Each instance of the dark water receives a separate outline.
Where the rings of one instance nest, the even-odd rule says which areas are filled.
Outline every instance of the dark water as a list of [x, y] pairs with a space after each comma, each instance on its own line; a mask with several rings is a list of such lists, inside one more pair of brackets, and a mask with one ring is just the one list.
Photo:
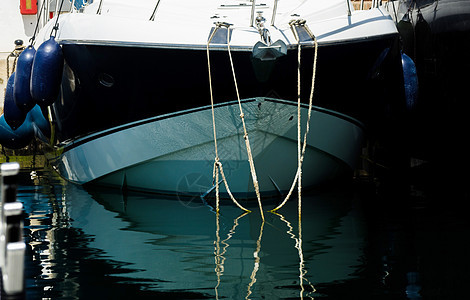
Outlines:
[[[165, 197], [148, 194], [121, 193], [114, 190], [85, 189], [62, 181], [49, 169], [22, 170], [18, 198], [25, 206], [25, 224], [24, 235], [27, 246], [25, 261], [26, 299], [335, 299], [466, 299], [470, 273], [470, 240], [468, 214], [464, 204], [469, 198], [465, 185], [446, 178], [426, 165], [412, 169], [417, 175], [390, 185], [387, 181], [373, 183], [356, 180], [351, 185], [320, 191], [304, 192], [300, 223], [297, 199], [293, 199], [276, 214], [266, 212], [263, 224], [256, 203], [247, 204], [254, 212], [245, 215], [229, 201], [223, 200], [220, 216], [216, 215], [210, 206], [196, 198]], [[264, 209], [273, 208], [274, 201], [266, 201]]]
[[[223, 201], [219, 217], [207, 204], [196, 198], [165, 197], [147, 194], [125, 194], [111, 190], [85, 189], [62, 181], [49, 169], [22, 170], [18, 198], [25, 206], [24, 235], [27, 246], [25, 265], [26, 299], [346, 299], [469, 299], [470, 263], [469, 179], [468, 112], [470, 108], [465, 71], [470, 65], [468, 54], [470, 49], [468, 32], [432, 36], [433, 43], [423, 48], [433, 50], [432, 57], [414, 57], [419, 65], [420, 60], [433, 68], [418, 69], [420, 89], [419, 110], [409, 116], [409, 123], [401, 119], [391, 121], [390, 130], [397, 135], [387, 147], [397, 150], [381, 153], [390, 163], [400, 151], [428, 161], [420, 165], [413, 163], [413, 167], [376, 174], [379, 179], [355, 180], [350, 185], [303, 193], [300, 223], [297, 199], [293, 199], [276, 214], [265, 212], [266, 221], [262, 223], [256, 203], [248, 204], [254, 212], [245, 215], [229, 201]], [[274, 206], [272, 199], [264, 204], [266, 210]]]

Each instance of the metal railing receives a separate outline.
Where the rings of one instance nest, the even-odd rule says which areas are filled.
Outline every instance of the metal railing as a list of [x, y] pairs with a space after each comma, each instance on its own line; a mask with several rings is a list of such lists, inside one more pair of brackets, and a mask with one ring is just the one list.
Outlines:
[[[250, 23], [250, 27], [254, 27], [254, 23], [256, 18], [255, 16], [256, 12], [256, 0], [251, 0], [252, 4], [251, 14]], [[276, 13], [277, 13], [277, 6], [278, 0], [274, 0], [273, 11], [271, 21], [271, 26], [274, 26]]]
[[[359, 2], [359, 5], [356, 4], [359, 0], [352, 0], [354, 7], [359, 10], [364, 10], [373, 8], [377, 8], [381, 6], [383, 2], [382, 0], [367, 0], [369, 1], [360, 0], [360, 4]], [[354, 5], [355, 3], [356, 5]]]

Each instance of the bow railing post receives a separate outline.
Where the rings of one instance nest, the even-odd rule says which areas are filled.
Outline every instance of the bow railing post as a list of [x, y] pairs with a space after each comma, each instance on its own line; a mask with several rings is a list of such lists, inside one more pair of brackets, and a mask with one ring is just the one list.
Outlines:
[[252, 2], [251, 16], [250, 21], [250, 27], [253, 27], [254, 25], [255, 16], [254, 16], [255, 14], [256, 2], [255, 0], [251, 0]]
[[273, 13], [272, 15], [271, 22], [271, 26], [274, 26], [275, 22], [275, 18], [277, 11], [277, 6], [278, 0], [275, 0], [274, 3]]

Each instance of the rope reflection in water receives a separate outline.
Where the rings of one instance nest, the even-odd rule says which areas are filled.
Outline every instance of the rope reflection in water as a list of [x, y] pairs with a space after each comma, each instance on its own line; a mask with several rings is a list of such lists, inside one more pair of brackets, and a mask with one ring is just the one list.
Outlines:
[[[299, 207], [298, 224], [298, 236], [294, 232], [294, 228], [290, 222], [281, 214], [276, 212], [271, 212], [273, 216], [277, 217], [284, 223], [285, 223], [288, 229], [285, 233], [295, 242], [295, 248], [297, 249], [299, 260], [299, 298], [303, 300], [305, 296], [312, 300], [314, 298], [310, 295], [316, 292], [316, 290], [313, 284], [307, 277], [307, 271], [305, 268], [305, 262], [302, 247], [302, 235], [301, 212]], [[219, 299], [219, 289], [222, 281], [221, 279], [224, 274], [224, 264], [227, 257], [225, 256], [230, 245], [228, 242], [236, 233], [236, 229], [239, 225], [239, 221], [250, 212], [246, 212], [234, 219], [232, 228], [228, 231], [227, 236], [224, 240], [221, 240], [220, 233], [220, 214], [216, 212], [216, 229], [214, 245], [214, 256], [215, 266], [214, 270], [217, 278], [216, 286], [214, 287], [216, 299]], [[253, 253], [254, 262], [253, 269], [250, 276], [250, 281], [247, 287], [247, 294], [245, 299], [251, 299], [249, 298], [253, 293], [253, 288], [257, 280], [256, 276], [260, 268], [261, 254], [261, 245], [265, 223], [275, 229], [277, 229], [274, 225], [264, 220], [262, 220], [260, 225], [258, 237], [256, 241], [256, 247]]]
[[[220, 221], [219, 217], [220, 217], [219, 213], [216, 213], [216, 241], [214, 241], [215, 247], [215, 263], [216, 265], [215, 270], [217, 277], [217, 284], [214, 289], [216, 295], [216, 299], [218, 299], [218, 289], [220, 285], [221, 281], [221, 277], [224, 271], [224, 264], [225, 258], [224, 256], [229, 246], [228, 242], [232, 237], [235, 233], [235, 228], [239, 225], [238, 221], [250, 212], [245, 212], [236, 218], [232, 227], [227, 235], [227, 238], [221, 241], [220, 240]], [[222, 251], [221, 250], [220, 244], [224, 244]]]
[[253, 255], [255, 259], [254, 267], [252, 273], [250, 277], [251, 281], [248, 286], [247, 297], [246, 295], [245, 299], [249, 299], [250, 294], [252, 293], [251, 289], [256, 281], [256, 275], [259, 269], [260, 262], [260, 258], [259, 254], [261, 249], [261, 238], [262, 238], [265, 221], [263, 220], [261, 224], [259, 235], [257, 242], [257, 246], [255, 251]]
[[[271, 213], [278, 216], [280, 220], [286, 224], [288, 228], [287, 234], [295, 241], [295, 247], [298, 251], [299, 257], [299, 266], [300, 294], [300, 298], [303, 299], [303, 295], [305, 291], [304, 281], [308, 284], [311, 290], [309, 293], [314, 293], [316, 290], [313, 285], [306, 277], [307, 272], [305, 269], [305, 262], [303, 254], [302, 245], [302, 232], [301, 221], [300, 208], [299, 210], [299, 214], [298, 239], [293, 232], [294, 228], [286, 218], [282, 214], [275, 212]], [[309, 298], [314, 299], [310, 295]]]

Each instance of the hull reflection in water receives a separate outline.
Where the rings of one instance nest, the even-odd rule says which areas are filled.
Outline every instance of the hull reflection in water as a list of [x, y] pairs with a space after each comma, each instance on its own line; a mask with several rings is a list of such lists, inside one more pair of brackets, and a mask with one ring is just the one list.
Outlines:
[[[354, 266], [359, 264], [362, 246], [361, 229], [355, 221], [354, 212], [344, 207], [344, 201], [351, 200], [332, 195], [311, 196], [302, 207], [305, 212], [300, 229], [296, 201], [292, 201], [277, 214], [266, 214], [266, 222], [262, 222], [258, 213], [244, 214], [231, 204], [221, 207], [220, 217], [197, 198], [159, 199], [143, 194], [122, 194], [112, 190], [90, 190], [91, 197], [83, 192], [66, 202], [74, 226], [95, 237], [90, 246], [103, 250], [114, 260], [129, 263], [128, 267], [135, 270], [129, 277], [154, 282], [153, 287], [160, 290], [178, 290], [199, 291], [211, 297], [236, 299], [265, 297], [269, 299], [313, 295], [315, 284], [348, 279], [354, 271]], [[346, 252], [344, 246], [349, 246]]]
[[[302, 218], [300, 227], [296, 200], [291, 200], [277, 213], [265, 213], [265, 223], [261, 219], [255, 202], [243, 204], [256, 211], [245, 214], [228, 200], [222, 201], [220, 216], [198, 198], [158, 198], [154, 195], [138, 193], [120, 193], [113, 189], [95, 189], [86, 191], [80, 186], [67, 184], [63, 186], [55, 185], [53, 190], [45, 189], [53, 199], [44, 195], [34, 196], [33, 203], [42, 201], [51, 220], [44, 220], [44, 216], [30, 216], [31, 221], [27, 229], [31, 230], [30, 243], [34, 259], [41, 267], [42, 275], [36, 277], [35, 282], [43, 297], [97, 298], [97, 293], [106, 297], [146, 296], [177, 299], [250, 299], [309, 298], [322, 295], [315, 286], [355, 279], [363, 263], [364, 231], [362, 217], [353, 204], [352, 194], [338, 192], [305, 196], [302, 205]], [[272, 209], [276, 203], [263, 203], [265, 209]], [[29, 290], [33, 289], [31, 279], [27, 279]], [[41, 220], [48, 224], [41, 226]], [[42, 242], [40, 236], [46, 237]]]

